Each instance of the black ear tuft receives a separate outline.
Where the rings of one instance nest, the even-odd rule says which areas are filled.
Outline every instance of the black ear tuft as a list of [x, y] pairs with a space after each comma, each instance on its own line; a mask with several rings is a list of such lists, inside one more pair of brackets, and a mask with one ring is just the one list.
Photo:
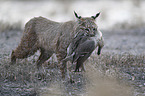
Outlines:
[[96, 19], [100, 14], [100, 12], [98, 13], [94, 16], [91, 16], [91, 18]]
[[74, 10], [74, 13], [76, 17], [76, 18], [80, 19], [81, 17], [82, 16], [78, 16], [76, 12]]

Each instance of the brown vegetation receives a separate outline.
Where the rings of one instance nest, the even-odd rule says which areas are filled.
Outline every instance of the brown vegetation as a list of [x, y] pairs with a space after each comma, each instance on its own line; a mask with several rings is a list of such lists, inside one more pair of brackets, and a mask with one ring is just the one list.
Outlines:
[[[106, 53], [101, 55], [101, 57], [96, 56], [92, 55], [86, 63], [86, 73], [82, 73], [83, 77], [81, 75], [77, 74], [73, 74], [73, 77], [76, 81], [76, 83], [71, 85], [71, 87], [73, 87], [79, 90], [85, 89], [85, 93], [78, 92], [75, 93], [76, 95], [81, 94], [85, 94], [88, 96], [93, 96], [93, 94], [95, 94], [107, 96], [116, 96], [116, 93], [118, 96], [122, 96], [121, 93], [125, 96], [132, 96], [133, 92], [133, 87], [130, 87], [133, 83], [134, 87], [141, 86], [141, 82], [139, 86], [138, 80], [139, 81], [140, 80], [142, 83], [144, 73], [143, 74], [144, 63], [145, 57], [140, 55], [141, 56], [137, 56], [129, 54], [116, 55], [112, 55], [108, 53]], [[69, 90], [70, 86], [68, 85], [64, 85], [62, 84], [60, 74], [57, 68], [58, 67], [50, 68], [51, 65], [45, 65], [45, 67], [41, 74], [37, 72], [37, 70], [36, 65], [32, 62], [36, 61], [36, 59], [32, 57], [29, 61], [23, 60], [13, 66], [10, 66], [10, 60], [7, 55], [6, 57], [2, 59], [0, 63], [0, 77], [2, 82], [1, 83], [13, 82], [15, 83], [22, 84], [21, 86], [17, 86], [18, 88], [19, 89], [24, 88], [28, 89], [23, 92], [21, 90], [21, 93], [27, 93], [32, 94], [35, 90], [37, 95], [38, 94], [45, 94], [49, 93], [53, 94], [57, 94], [56, 92], [58, 92], [58, 94], [66, 94], [73, 93], [74, 91], [73, 89]], [[57, 82], [57, 86], [61, 86], [59, 87], [55, 87], [55, 84], [51, 84], [54, 82]], [[138, 74], [142, 74], [142, 77], [135, 73], [136, 71], [141, 73]], [[140, 92], [144, 92], [142, 88], [140, 88]], [[133, 81], [129, 83], [131, 84], [127, 84], [128, 81]], [[81, 88], [78, 87], [81, 86], [77, 84], [82, 84]], [[3, 84], [1, 88], [5, 87]], [[132, 79], [134, 75], [135, 79]], [[49, 87], [49, 86], [53, 85], [53, 87]], [[45, 93], [46, 90], [50, 90], [46, 92]], [[13, 91], [15, 90], [13, 87]]]

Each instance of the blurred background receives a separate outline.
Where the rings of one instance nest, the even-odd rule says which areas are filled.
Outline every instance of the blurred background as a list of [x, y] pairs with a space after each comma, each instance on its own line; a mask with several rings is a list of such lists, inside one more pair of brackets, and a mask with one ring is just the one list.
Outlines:
[[[52, 96], [117, 96], [145, 96], [145, 31], [145, 0], [47, 0], [7, 0], [0, 0], [0, 74], [0, 96], [37, 96], [48, 96], [48, 94]], [[17, 64], [11, 66], [10, 57], [12, 50], [16, 49], [20, 42], [25, 24], [32, 18], [42, 16], [54, 21], [61, 22], [72, 20], [76, 20], [74, 14], [75, 10], [80, 16], [85, 17], [89, 17], [97, 14], [95, 13], [101, 12], [101, 15], [95, 20], [99, 28], [102, 32], [105, 43], [100, 56], [96, 55], [97, 53], [97, 48], [86, 62], [86, 67], [87, 71], [83, 74], [76, 74], [72, 73], [74, 80], [77, 82], [73, 84], [66, 83], [62, 84], [60, 77], [61, 76], [58, 68], [55, 64], [55, 58], [51, 58], [43, 64], [45, 68], [43, 71], [44, 74], [41, 79], [35, 63], [40, 53], [39, 51], [32, 56], [26, 59], [21, 60], [17, 60]]]
[[32, 18], [35, 17], [42, 16], [52, 20], [60, 22], [64, 22], [70, 20], [75, 20], [74, 13], [72, 12], [76, 11], [79, 15], [86, 17], [88, 17], [94, 15], [98, 12], [102, 12], [100, 16], [96, 21], [100, 29], [110, 30], [110, 28], [113, 29], [121, 29], [141, 27], [145, 25], [145, 5], [145, 1], [143, 0], [47, 0], [42, 0], [38, 1], [32, 0], [31, 1], [23, 0], [15, 1], [17, 0], [11, 0], [5, 1], [7, 0], [1, 0], [0, 3], [0, 31], [4, 31], [6, 29], [23, 29], [26, 22]]

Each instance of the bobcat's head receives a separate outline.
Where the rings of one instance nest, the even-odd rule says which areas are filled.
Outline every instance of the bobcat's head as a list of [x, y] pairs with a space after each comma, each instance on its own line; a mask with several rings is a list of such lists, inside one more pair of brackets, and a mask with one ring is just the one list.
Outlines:
[[76, 29], [76, 31], [80, 32], [83, 31], [85, 35], [90, 36], [95, 36], [96, 35], [98, 26], [96, 25], [95, 20], [100, 14], [100, 12], [98, 13], [94, 16], [88, 17], [84, 17], [78, 16], [76, 12], [74, 11], [75, 16], [77, 19], [77, 25], [78, 25]]

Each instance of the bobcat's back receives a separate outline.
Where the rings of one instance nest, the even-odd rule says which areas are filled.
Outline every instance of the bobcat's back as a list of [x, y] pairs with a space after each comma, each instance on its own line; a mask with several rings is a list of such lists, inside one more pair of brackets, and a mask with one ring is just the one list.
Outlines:
[[[34, 26], [34, 31], [36, 32], [38, 39], [38, 46], [48, 50], [50, 50], [54, 52], [55, 52], [55, 49], [59, 49], [56, 47], [62, 48], [60, 47], [64, 48], [63, 47], [67, 48], [68, 44], [69, 44], [71, 39], [74, 35], [73, 30], [73, 26], [74, 28], [75, 23], [74, 21], [70, 21], [62, 23], [55, 22], [47, 19], [43, 17], [32, 18], [28, 23], [30, 24], [26, 24], [26, 27], [31, 25]], [[63, 43], [64, 41], [65, 43], [65, 44]]]

